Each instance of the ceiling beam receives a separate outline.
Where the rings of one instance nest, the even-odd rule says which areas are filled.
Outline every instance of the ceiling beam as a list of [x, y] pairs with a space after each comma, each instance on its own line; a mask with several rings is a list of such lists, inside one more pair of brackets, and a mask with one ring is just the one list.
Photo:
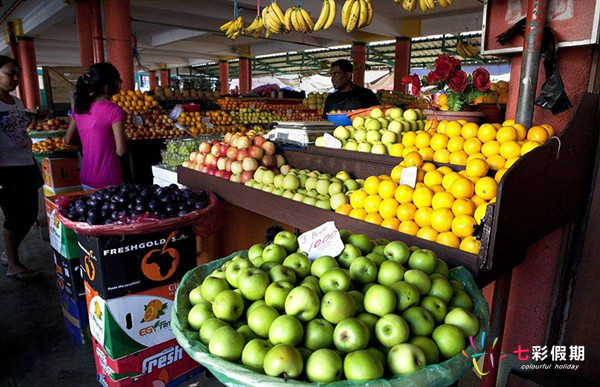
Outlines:
[[186, 29], [175, 29], [165, 32], [156, 34], [151, 36], [151, 45], [154, 47], [158, 47], [162, 46], [176, 42], [204, 35], [208, 32], [194, 31]]

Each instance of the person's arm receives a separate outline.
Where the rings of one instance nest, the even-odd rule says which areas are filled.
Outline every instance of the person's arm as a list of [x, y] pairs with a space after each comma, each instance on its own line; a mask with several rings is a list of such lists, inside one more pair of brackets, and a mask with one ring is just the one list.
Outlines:
[[74, 119], [72, 117], [66, 131], [65, 138], [65, 143], [68, 145], [78, 145], [80, 141], [79, 140], [76, 123]]
[[127, 152], [126, 139], [123, 121], [119, 121], [112, 124], [112, 129], [115, 141], [116, 147], [115, 151], [118, 156], [123, 156]]

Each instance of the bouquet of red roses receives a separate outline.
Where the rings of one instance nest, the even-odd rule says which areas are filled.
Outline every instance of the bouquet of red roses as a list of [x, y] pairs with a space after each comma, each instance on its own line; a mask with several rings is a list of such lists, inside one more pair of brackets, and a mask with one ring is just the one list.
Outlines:
[[434, 94], [439, 91], [444, 91], [448, 98], [448, 104], [449, 110], [456, 111], [462, 110], [465, 105], [471, 104], [474, 100], [480, 96], [492, 93], [494, 92], [489, 90], [491, 85], [489, 72], [482, 67], [477, 69], [470, 75], [461, 70], [461, 61], [449, 55], [442, 54], [436, 59], [434, 70], [428, 73], [427, 76], [421, 79], [415, 74], [403, 77], [403, 84], [412, 84], [412, 93], [416, 95], [420, 93], [422, 87], [431, 86], [436, 86], [427, 92]]

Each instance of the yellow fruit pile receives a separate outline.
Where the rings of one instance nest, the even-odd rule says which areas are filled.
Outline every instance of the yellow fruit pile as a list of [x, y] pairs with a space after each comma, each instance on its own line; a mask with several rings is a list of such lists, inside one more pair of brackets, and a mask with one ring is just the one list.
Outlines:
[[112, 101], [116, 103], [127, 113], [138, 114], [149, 111], [154, 108], [158, 107], [158, 102], [152, 96], [144, 94], [138, 90], [121, 90], [119, 93], [112, 96]]
[[70, 146], [66, 144], [64, 138], [51, 138], [32, 144], [32, 151], [36, 153], [54, 151], [71, 150], [77, 148]]

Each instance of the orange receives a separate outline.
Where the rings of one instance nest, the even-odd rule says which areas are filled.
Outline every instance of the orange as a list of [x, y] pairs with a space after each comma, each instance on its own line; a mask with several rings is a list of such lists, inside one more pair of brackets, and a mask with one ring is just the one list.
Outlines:
[[519, 157], [516, 157], [508, 159], [507, 160], [505, 164], [503, 169], [507, 169], [511, 167], [517, 160], [518, 162]]
[[477, 135], [478, 139], [483, 143], [490, 141], [496, 140], [497, 130], [493, 125], [489, 124], [483, 124], [479, 129]]
[[437, 243], [450, 247], [454, 248], [458, 248], [460, 244], [460, 240], [451, 232], [443, 232], [438, 235], [438, 236], [436, 240]]
[[446, 149], [442, 149], [435, 151], [433, 157], [433, 161], [439, 163], [449, 163], [449, 159], [450, 153], [451, 152]]
[[365, 215], [364, 221], [368, 222], [369, 223], [377, 225], [381, 225], [383, 219], [380, 214], [376, 213], [373, 213], [366, 216]]
[[435, 151], [446, 148], [449, 138], [446, 134], [437, 133], [431, 138], [429, 146]]
[[406, 155], [412, 152], [418, 152], [418, 148], [417, 147], [413, 145], [413, 146], [404, 147], [406, 148], [403, 151], [402, 157], [406, 157]]
[[483, 199], [476, 195], [474, 195], [474, 196], [470, 198], [473, 202], [475, 205], [477, 207], [482, 204], [487, 204], [487, 201]]
[[414, 132], [410, 131], [409, 132], [405, 132], [402, 137], [402, 141], [401, 142], [404, 147], [414, 146], [415, 144], [416, 135]]
[[439, 122], [436, 129], [438, 133], [445, 134], [446, 124], [447, 126], [448, 122], [449, 121], [443, 120]]
[[429, 241], [436, 242], [437, 237], [439, 233], [435, 230], [429, 227], [424, 227], [419, 229], [416, 235], [418, 237]]
[[439, 93], [437, 100], [438, 104], [443, 105], [447, 105], [448, 103], [448, 98], [446, 94], [442, 93], [440, 95]]
[[382, 221], [380, 225], [385, 228], [396, 230], [397, 230], [400, 224], [400, 221], [395, 217], [389, 217], [391, 218], [386, 218]]
[[505, 120], [502, 124], [502, 126], [510, 126], [515, 124], [516, 122], [515, 120], [511, 119], [507, 120]]
[[530, 141], [535, 141], [543, 144], [543, 143], [547, 141], [549, 137], [548, 132], [544, 127], [540, 126], [532, 126], [527, 133], [527, 140]]
[[426, 172], [425, 170], [421, 168], [417, 168], [417, 184], [423, 182]]
[[461, 132], [462, 126], [459, 122], [455, 121], [451, 121], [446, 124], [445, 129], [445, 133], [448, 137], [452, 138], [453, 137], [457, 137], [461, 135]]
[[451, 168], [448, 166], [442, 166], [436, 169], [445, 175], [446, 175], [453, 172], [452, 168]]
[[482, 145], [481, 141], [479, 139], [475, 138], [469, 138], [464, 142], [463, 147], [464, 151], [469, 155], [475, 154], [480, 152]]
[[418, 134], [417, 135], [415, 139], [415, 146], [420, 149], [425, 148], [430, 146], [431, 135], [427, 132], [423, 132]]
[[414, 219], [414, 216], [417, 210], [416, 206], [414, 204], [410, 203], [405, 203], [398, 206], [396, 213], [397, 218], [401, 221], [410, 220]]
[[454, 198], [451, 193], [446, 191], [444, 191], [436, 193], [432, 199], [431, 207], [435, 210], [442, 208], [445, 208], [450, 209], [452, 206], [455, 199]]
[[475, 204], [472, 200], [465, 198], [456, 199], [453, 203], [451, 210], [455, 216], [464, 215], [472, 216], [476, 208]]
[[519, 157], [520, 155], [521, 150], [521, 146], [515, 141], [508, 141], [503, 143], [502, 143], [499, 150], [501, 156], [508, 160], [512, 158]]
[[387, 218], [391, 217], [396, 216], [397, 209], [399, 205], [399, 203], [393, 198], [386, 198], [380, 203], [379, 208], [379, 214], [380, 214], [382, 218]]
[[546, 129], [547, 133], [548, 131], [548, 136], [549, 138], [555, 135], [555, 131], [553, 127], [551, 125], [545, 124], [543, 124], [539, 126], [541, 126]]
[[495, 175], [494, 178], [498, 184], [499, 184], [502, 178], [506, 172], [508, 170], [505, 168], [498, 170]]
[[365, 209], [367, 213], [375, 213], [379, 211], [379, 207], [382, 201], [383, 201], [381, 197], [377, 195], [370, 195], [365, 199], [364, 204], [364, 209]]
[[432, 185], [428, 187], [434, 194], [439, 192], [443, 192], [445, 191], [442, 185], [440, 184], [435, 184], [437, 185]]
[[352, 209], [348, 215], [350, 217], [361, 220], [364, 220], [368, 214], [367, 213], [364, 209]]
[[454, 181], [451, 187], [450, 191], [455, 198], [468, 198], [472, 197], [475, 192], [475, 184], [468, 179], [464, 177], [460, 177]]
[[441, 208], [433, 211], [430, 218], [430, 223], [432, 228], [439, 232], [445, 232], [451, 230], [452, 222], [454, 216], [451, 210], [446, 208]]
[[461, 136], [466, 139], [469, 139], [474, 138], [477, 136], [479, 127], [476, 123], [467, 123], [462, 127], [461, 132]]
[[418, 150], [418, 152], [422, 157], [424, 161], [433, 161], [434, 150], [433, 149], [429, 147], [425, 147]]
[[407, 185], [401, 185], [397, 187], [395, 192], [394, 197], [399, 203], [411, 203], [414, 191], [415, 190], [411, 187]]
[[352, 210], [352, 206], [350, 204], [346, 203], [341, 205], [336, 208], [335, 212], [339, 214], [345, 215], [349, 215]]
[[517, 133], [516, 129], [511, 126], [504, 126], [497, 132], [496, 139], [498, 142], [503, 143], [509, 141], [516, 141], [517, 139]]
[[461, 150], [462, 151], [456, 151], [451, 153], [449, 158], [450, 164], [458, 165], [462, 166], [466, 165], [468, 157], [467, 153], [466, 152]]
[[355, 209], [359, 209], [364, 208], [364, 202], [368, 195], [365, 191], [361, 189], [361, 190], [354, 191], [350, 197], [350, 202], [351, 206]]
[[381, 181], [378, 187], [378, 193], [379, 195], [382, 199], [393, 198], [397, 185], [394, 181], [390, 180], [383, 180], [385, 181]]
[[486, 160], [491, 170], [498, 170], [504, 168], [504, 167], [506, 160], [500, 155], [493, 155], [495, 156], [488, 157]]
[[500, 145], [502, 145], [500, 143], [494, 140], [486, 142], [482, 146], [481, 151], [486, 157], [490, 157], [499, 154]]
[[459, 215], [454, 218], [452, 222], [452, 231], [457, 237], [461, 238], [465, 238], [472, 235], [476, 224], [475, 220], [471, 216], [465, 215]]
[[443, 188], [447, 191], [450, 191], [451, 187], [455, 180], [461, 177], [458, 172], [452, 172], [445, 175], [442, 181]]
[[485, 160], [486, 158], [486, 156], [481, 153], [474, 153], [476, 154], [469, 155], [469, 157], [467, 159], [467, 163], [472, 160], [475, 159], [480, 159]]
[[373, 195], [378, 193], [378, 189], [380, 182], [381, 182], [379, 178], [375, 176], [370, 176], [365, 180], [364, 187], [365, 191], [370, 195]]
[[528, 141], [524, 143], [521, 148], [521, 156], [522, 156], [529, 152], [533, 149], [538, 147], [542, 145], [540, 142], [534, 141]]
[[423, 157], [417, 152], [409, 152], [404, 158], [404, 165], [407, 167], [415, 166], [420, 167], [423, 165]]
[[419, 229], [418, 225], [413, 221], [411, 220], [406, 220], [402, 222], [401, 223], [397, 231], [407, 234], [415, 236], [417, 233]]
[[498, 183], [491, 177], [486, 176], [480, 179], [475, 185], [475, 191], [478, 196], [486, 200], [490, 200], [495, 197], [497, 193]]
[[397, 165], [392, 169], [391, 174], [392, 181], [399, 183], [404, 167], [400, 165]]
[[474, 218], [477, 224], [481, 224], [481, 221], [485, 215], [486, 209], [488, 204], [485, 204], [485, 203], [478, 206], [474, 213]]
[[404, 149], [404, 145], [400, 143], [396, 143], [392, 145], [391, 145], [388, 151], [389, 155], [395, 157], [402, 157], [402, 154]]
[[418, 208], [427, 207], [431, 206], [432, 196], [433, 198], [433, 192], [428, 188], [426, 187], [416, 188], [413, 194], [413, 201], [414, 205]]
[[526, 138], [527, 132], [526, 128], [521, 124], [513, 124], [512, 126], [517, 132], [517, 140], [523, 140]]
[[486, 161], [478, 158], [467, 162], [465, 171], [467, 176], [474, 177], [482, 177], [487, 175], [489, 167]]
[[436, 170], [436, 165], [430, 162], [425, 162], [422, 167], [422, 168], [425, 172], [429, 172], [435, 170]]
[[429, 187], [433, 185], [441, 185], [444, 175], [440, 172], [436, 170], [434, 170], [426, 173], [424, 177], [424, 181], [425, 185]]
[[418, 210], [414, 213], [414, 219], [417, 224], [421, 227], [427, 227], [431, 225], [431, 214], [433, 213], [433, 209], [430, 207], [423, 207], [423, 208], [416, 209]]
[[456, 121], [462, 125], [460, 126], [463, 126], [467, 124], [469, 122], [463, 119], [459, 119], [459, 120]]
[[451, 152], [459, 151], [463, 150], [463, 146], [465, 141], [466, 141], [464, 138], [460, 137], [452, 137], [454, 138], [450, 138], [447, 145], [447, 149]]
[[390, 176], [388, 175], [381, 174], [383, 175], [379, 175], [378, 178], [379, 178], [381, 182], [386, 181], [390, 181], [392, 180]]
[[473, 254], [478, 254], [478, 253], [480, 249], [480, 241], [476, 240], [476, 238], [472, 236], [469, 236], [462, 240], [459, 246], [459, 249]]

